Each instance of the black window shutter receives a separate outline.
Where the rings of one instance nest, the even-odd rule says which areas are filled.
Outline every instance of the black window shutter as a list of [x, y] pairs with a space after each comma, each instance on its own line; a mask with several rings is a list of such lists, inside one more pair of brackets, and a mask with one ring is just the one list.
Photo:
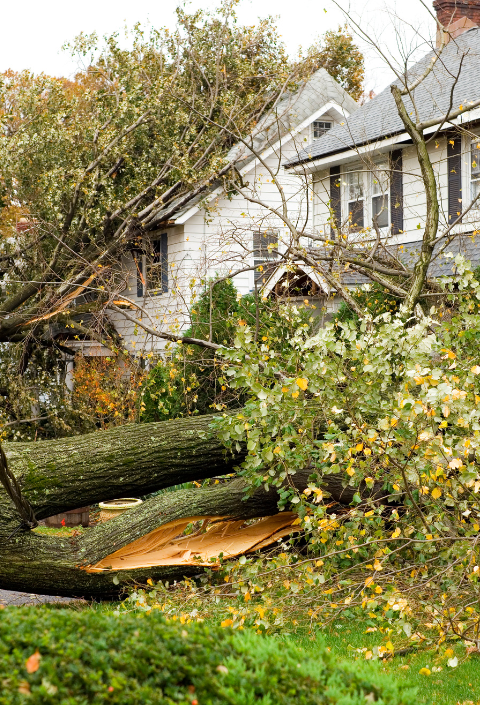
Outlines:
[[341, 187], [340, 166], [330, 167], [330, 206], [333, 213], [334, 222], [331, 231], [331, 235], [335, 234], [334, 228], [339, 228], [341, 225]]
[[455, 135], [447, 135], [447, 158], [448, 180], [448, 218], [451, 225], [459, 216], [462, 210], [462, 195], [461, 172], [461, 136]]
[[162, 293], [168, 293], [168, 237], [167, 233], [161, 234], [160, 243], [160, 249], [161, 273]]
[[403, 175], [402, 170], [403, 166], [402, 157], [402, 150], [392, 150], [390, 162], [391, 166], [390, 191], [390, 210], [392, 229], [392, 234], [398, 234], [404, 230], [403, 203]]
[[136, 268], [137, 274], [137, 297], [142, 298], [144, 294], [144, 280], [143, 263], [143, 259], [141, 251], [136, 251], [134, 254], [134, 260]]

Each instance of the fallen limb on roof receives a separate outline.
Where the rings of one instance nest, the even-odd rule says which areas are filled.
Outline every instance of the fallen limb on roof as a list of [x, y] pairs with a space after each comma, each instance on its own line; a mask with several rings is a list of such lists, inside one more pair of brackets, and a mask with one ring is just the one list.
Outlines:
[[[294, 531], [299, 531], [300, 527], [293, 525], [298, 516], [290, 512], [284, 512], [263, 519], [257, 522], [248, 524], [243, 520], [237, 521], [224, 521], [225, 517], [190, 517], [170, 522], [108, 556], [94, 565], [86, 568], [87, 572], [111, 571], [159, 566], [171, 566], [192, 565], [217, 568], [220, 564], [219, 556], [225, 559], [231, 558], [266, 547]], [[187, 536], [180, 536], [190, 522], [204, 520], [201, 530]]]

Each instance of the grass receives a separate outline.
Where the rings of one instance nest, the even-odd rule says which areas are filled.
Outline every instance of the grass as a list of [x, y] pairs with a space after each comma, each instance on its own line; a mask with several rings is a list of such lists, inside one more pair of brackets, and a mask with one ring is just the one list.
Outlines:
[[[389, 674], [398, 681], [404, 679], [418, 687], [419, 694], [418, 701], [419, 705], [435, 705], [480, 704], [480, 655], [472, 655], [466, 660], [463, 644], [450, 645], [459, 661], [457, 668], [448, 667], [446, 658], [440, 658], [433, 650], [423, 650], [403, 656], [396, 656], [391, 660], [376, 662], [375, 667]], [[281, 637], [286, 640], [292, 640], [303, 647], [311, 654], [323, 643], [340, 658], [345, 658], [349, 660], [364, 659], [363, 654], [357, 654], [356, 649], [366, 647], [370, 648], [380, 641], [374, 634], [365, 634], [366, 626], [361, 624], [336, 623], [333, 628], [323, 631], [320, 637], [312, 638], [303, 634]], [[431, 672], [430, 676], [419, 674], [420, 669], [428, 667]], [[432, 671], [432, 667], [443, 668], [438, 672]]]
[[34, 533], [42, 535], [51, 536], [66, 537], [76, 535], [83, 532], [88, 531], [89, 527], [85, 528], [80, 525], [73, 527], [62, 527], [56, 528], [43, 526], [39, 526], [33, 529]]
[[[467, 659], [464, 646], [460, 643], [449, 643], [458, 659], [458, 667], [452, 668], [447, 665], [447, 659], [436, 653], [434, 649], [420, 649], [416, 652], [374, 663], [373, 667], [387, 673], [397, 680], [406, 680], [419, 690], [418, 705], [480, 705], [480, 654], [473, 654]], [[337, 621], [332, 627], [321, 631], [314, 638], [303, 631], [293, 634], [279, 636], [280, 640], [293, 641], [313, 656], [323, 643], [341, 659], [365, 661], [364, 653], [358, 653], [358, 649], [369, 649], [382, 643], [379, 633], [366, 633], [367, 624], [360, 621]], [[119, 608], [119, 602], [104, 603], [74, 603], [60, 607], [74, 609], [88, 609], [107, 613], [111, 613]], [[35, 531], [40, 534], [55, 536], [70, 536], [76, 532], [89, 531], [80, 526], [72, 528], [66, 527], [56, 529], [39, 526]], [[37, 609], [57, 609], [57, 605], [44, 605]], [[426, 668], [431, 671], [430, 675], [421, 674], [420, 670]], [[211, 618], [212, 625], [218, 625], [218, 620]]]

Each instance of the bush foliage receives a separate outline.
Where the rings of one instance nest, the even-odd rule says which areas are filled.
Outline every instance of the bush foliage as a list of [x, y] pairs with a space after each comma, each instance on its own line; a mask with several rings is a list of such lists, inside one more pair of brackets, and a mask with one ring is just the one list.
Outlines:
[[[152, 368], [143, 384], [141, 420], [145, 422], [158, 421], [194, 414], [205, 414], [217, 410], [242, 407], [247, 398], [246, 394], [229, 386], [225, 373], [225, 360], [213, 350], [191, 345], [183, 345], [172, 349], [169, 357], [159, 360]], [[233, 345], [237, 327], [246, 325], [252, 327], [254, 337], [259, 340], [271, 339], [278, 349], [283, 349], [285, 342], [294, 334], [295, 329], [287, 318], [279, 315], [279, 305], [277, 301], [263, 298], [251, 294], [241, 297], [230, 279], [218, 282], [210, 281], [196, 302], [192, 305], [190, 313], [191, 325], [184, 335], [192, 338], [208, 340], [227, 348]], [[313, 321], [310, 309], [306, 308], [298, 313], [300, 320], [310, 331]]]
[[183, 625], [177, 622], [167, 622], [156, 612], [146, 615], [125, 614], [120, 617], [90, 610], [78, 612], [66, 609], [39, 610], [34, 608], [16, 608], [3, 610], [0, 625], [0, 705], [30, 704], [81, 705], [85, 703], [187, 705], [259, 705], [322, 704], [363, 705], [370, 701], [386, 705], [413, 705], [415, 694], [410, 688], [393, 683], [370, 667], [338, 663], [323, 647], [313, 660], [297, 647], [253, 634], [234, 634], [227, 630], [213, 631], [203, 624]]

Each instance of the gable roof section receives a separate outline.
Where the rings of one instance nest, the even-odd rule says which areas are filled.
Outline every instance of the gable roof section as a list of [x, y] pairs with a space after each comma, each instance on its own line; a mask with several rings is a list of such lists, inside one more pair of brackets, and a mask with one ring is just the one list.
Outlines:
[[[353, 99], [328, 73], [324, 68], [318, 70], [293, 93], [286, 93], [279, 102], [273, 112], [265, 116], [252, 134], [254, 151], [259, 152], [265, 149], [268, 145], [272, 146], [284, 137], [288, 136], [302, 125], [306, 124], [315, 119], [320, 107], [325, 112], [329, 103], [336, 103], [339, 117], [343, 114], [351, 114], [360, 107]], [[256, 157], [241, 144], [238, 144], [229, 152], [228, 159], [234, 159], [237, 152], [239, 160], [236, 165], [242, 170]], [[242, 156], [247, 150], [247, 156]]]
[[[414, 91], [414, 99], [422, 121], [442, 116], [449, 110], [452, 88], [453, 92], [452, 109], [480, 98], [480, 28], [472, 28], [447, 45], [430, 74]], [[342, 125], [337, 125], [319, 140], [303, 149], [297, 156], [286, 163], [286, 167], [296, 165], [332, 155], [364, 145], [381, 141], [406, 132], [398, 112], [389, 85], [382, 92], [360, 108]], [[409, 75], [410, 81], [420, 76], [434, 55], [432, 50], [410, 69]], [[409, 112], [413, 112], [413, 106], [409, 98], [405, 97], [405, 104]]]
[[[274, 151], [280, 147], [297, 132], [305, 127], [319, 115], [330, 110], [338, 114], [338, 117], [351, 115], [359, 106], [355, 101], [328, 73], [324, 68], [318, 70], [293, 93], [286, 93], [279, 102], [273, 112], [268, 114], [261, 120], [252, 134], [254, 152]], [[186, 222], [201, 206], [204, 199], [222, 191], [221, 182], [216, 182], [206, 191], [192, 197], [174, 216], [175, 222], [179, 224]], [[237, 169], [246, 174], [256, 160], [255, 154], [251, 152], [242, 144], [236, 144], [227, 155], [227, 162], [236, 159]], [[155, 222], [161, 227], [163, 214], [170, 213], [175, 204], [175, 200], [158, 213]], [[185, 202], [185, 194], [177, 199], [178, 203]]]

